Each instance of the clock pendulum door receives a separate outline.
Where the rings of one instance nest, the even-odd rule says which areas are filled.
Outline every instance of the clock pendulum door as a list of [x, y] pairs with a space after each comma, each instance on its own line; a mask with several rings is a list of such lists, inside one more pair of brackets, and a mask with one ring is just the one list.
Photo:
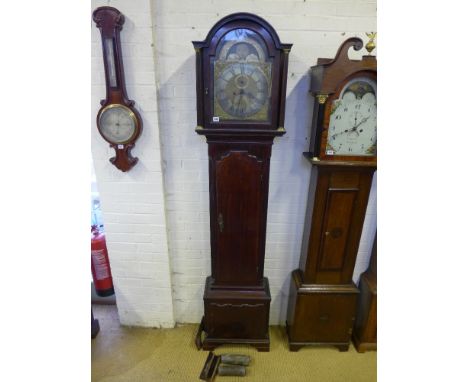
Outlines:
[[285, 131], [283, 127], [288, 54], [292, 44], [282, 44], [273, 28], [263, 19], [249, 13], [237, 13], [221, 19], [210, 31], [204, 41], [193, 42], [196, 52], [197, 90], [197, 133], [205, 136], [208, 144], [210, 192], [211, 274], [206, 280], [204, 296], [204, 314], [196, 343], [205, 350], [211, 350], [219, 345], [232, 343], [252, 345], [260, 351], [268, 351], [270, 342], [268, 332], [270, 297], [268, 280], [263, 273], [264, 264], [270, 156], [274, 137], [283, 135]]
[[356, 50], [362, 49], [362, 39], [352, 38], [345, 41], [338, 50], [335, 59], [318, 59], [318, 65], [312, 68], [312, 80], [311, 91], [315, 96], [313, 130], [310, 151], [303, 154], [312, 166], [299, 269], [292, 271], [286, 324], [290, 350], [295, 351], [306, 345], [336, 345], [342, 352], [348, 349], [354, 323], [359, 290], [353, 282], [352, 277], [377, 158], [376, 144], [377, 130], [376, 117], [377, 73], [375, 56], [366, 55], [360, 60], [349, 60], [348, 51], [351, 46]]

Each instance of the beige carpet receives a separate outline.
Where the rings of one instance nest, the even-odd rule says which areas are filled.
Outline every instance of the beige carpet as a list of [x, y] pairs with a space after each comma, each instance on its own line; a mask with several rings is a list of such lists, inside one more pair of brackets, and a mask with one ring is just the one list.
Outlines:
[[[197, 350], [194, 344], [197, 325], [180, 325], [174, 329], [157, 329], [129, 328], [120, 326], [115, 306], [93, 305], [94, 316], [99, 320], [101, 329], [96, 339], [92, 340], [92, 381], [99, 382], [121, 381], [142, 382], [199, 381], [199, 375], [209, 352]], [[304, 347], [296, 353], [288, 351], [286, 334], [283, 327], [273, 326], [270, 330], [271, 348], [270, 352], [261, 353], [248, 346], [223, 346], [216, 349], [215, 353], [237, 352], [250, 355], [252, 359], [251, 365], [247, 368], [247, 377], [216, 377], [217, 382], [251, 382], [255, 381], [282, 382], [310, 381], [325, 382], [364, 382], [377, 381], [376, 360], [376, 352], [358, 353], [351, 344], [349, 352], [340, 352], [334, 347]]]

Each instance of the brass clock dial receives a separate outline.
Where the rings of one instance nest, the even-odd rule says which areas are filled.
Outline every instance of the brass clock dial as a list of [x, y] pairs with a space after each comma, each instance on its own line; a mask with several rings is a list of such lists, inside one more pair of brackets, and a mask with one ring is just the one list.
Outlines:
[[250, 117], [258, 113], [268, 100], [268, 81], [264, 73], [258, 66], [247, 63], [238, 62], [226, 65], [220, 74], [215, 84], [215, 91], [218, 103], [224, 112], [234, 117], [242, 119]]
[[215, 121], [226, 120], [246, 120], [269, 121], [269, 106], [271, 95], [271, 64], [266, 53], [266, 47], [260, 37], [252, 31], [245, 29], [236, 29], [226, 34], [223, 38], [214, 63], [214, 113], [213, 117]]
[[333, 103], [330, 115], [330, 119], [327, 140], [326, 155], [361, 156], [376, 156], [377, 128], [377, 112], [376, 83], [367, 78], [356, 78], [349, 82], [344, 88], [339, 98]]

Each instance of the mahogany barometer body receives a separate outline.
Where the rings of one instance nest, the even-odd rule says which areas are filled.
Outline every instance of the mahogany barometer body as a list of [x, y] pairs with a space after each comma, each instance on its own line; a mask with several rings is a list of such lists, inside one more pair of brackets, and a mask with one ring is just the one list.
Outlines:
[[263, 351], [269, 351], [269, 336], [268, 331], [270, 296], [268, 280], [264, 275], [264, 265], [270, 155], [274, 137], [284, 135], [284, 115], [288, 54], [292, 44], [282, 44], [273, 28], [264, 20], [249, 13], [237, 13], [221, 19], [210, 31], [205, 41], [192, 42], [196, 51], [197, 91], [197, 133], [206, 136], [209, 158], [211, 255], [212, 274], [206, 281], [204, 300], [205, 313], [200, 328], [197, 344], [207, 350], [226, 343], [250, 344]]
[[142, 120], [134, 105], [134, 101], [128, 99], [126, 90], [123, 63], [120, 39], [120, 32], [126, 19], [118, 9], [108, 6], [104, 6], [96, 9], [93, 13], [93, 19], [100, 30], [101, 34], [103, 57], [106, 82], [106, 99], [101, 101], [101, 107], [97, 115], [96, 121], [99, 133], [115, 150], [117, 156], [110, 158], [110, 162], [123, 172], [129, 171], [138, 162], [138, 158], [132, 156], [131, 151], [142, 130]]
[[362, 39], [352, 38], [345, 41], [338, 50], [335, 59], [319, 59], [318, 64], [312, 68], [311, 91], [315, 99], [310, 152], [303, 153], [311, 165], [311, 177], [299, 268], [292, 273], [287, 318], [287, 326], [290, 348], [293, 352], [305, 345], [335, 345], [341, 350], [348, 349], [355, 317], [359, 290], [353, 282], [352, 278], [374, 172], [376, 168], [377, 154], [377, 69], [375, 56], [364, 55], [362, 60], [349, 60], [348, 51], [352, 46], [356, 51], [363, 47]]

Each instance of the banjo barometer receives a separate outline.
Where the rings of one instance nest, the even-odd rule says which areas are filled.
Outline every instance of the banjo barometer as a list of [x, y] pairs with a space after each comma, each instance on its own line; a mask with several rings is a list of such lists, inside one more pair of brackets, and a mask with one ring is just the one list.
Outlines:
[[100, 30], [101, 34], [106, 83], [106, 99], [101, 101], [101, 107], [97, 115], [96, 121], [99, 133], [115, 150], [116, 156], [110, 159], [111, 163], [124, 172], [130, 170], [139, 160], [131, 155], [131, 151], [142, 130], [142, 123], [140, 115], [134, 107], [134, 101], [128, 99], [126, 92], [120, 37], [120, 32], [125, 21], [124, 15], [114, 7], [103, 6], [96, 9], [93, 13], [93, 19]]

